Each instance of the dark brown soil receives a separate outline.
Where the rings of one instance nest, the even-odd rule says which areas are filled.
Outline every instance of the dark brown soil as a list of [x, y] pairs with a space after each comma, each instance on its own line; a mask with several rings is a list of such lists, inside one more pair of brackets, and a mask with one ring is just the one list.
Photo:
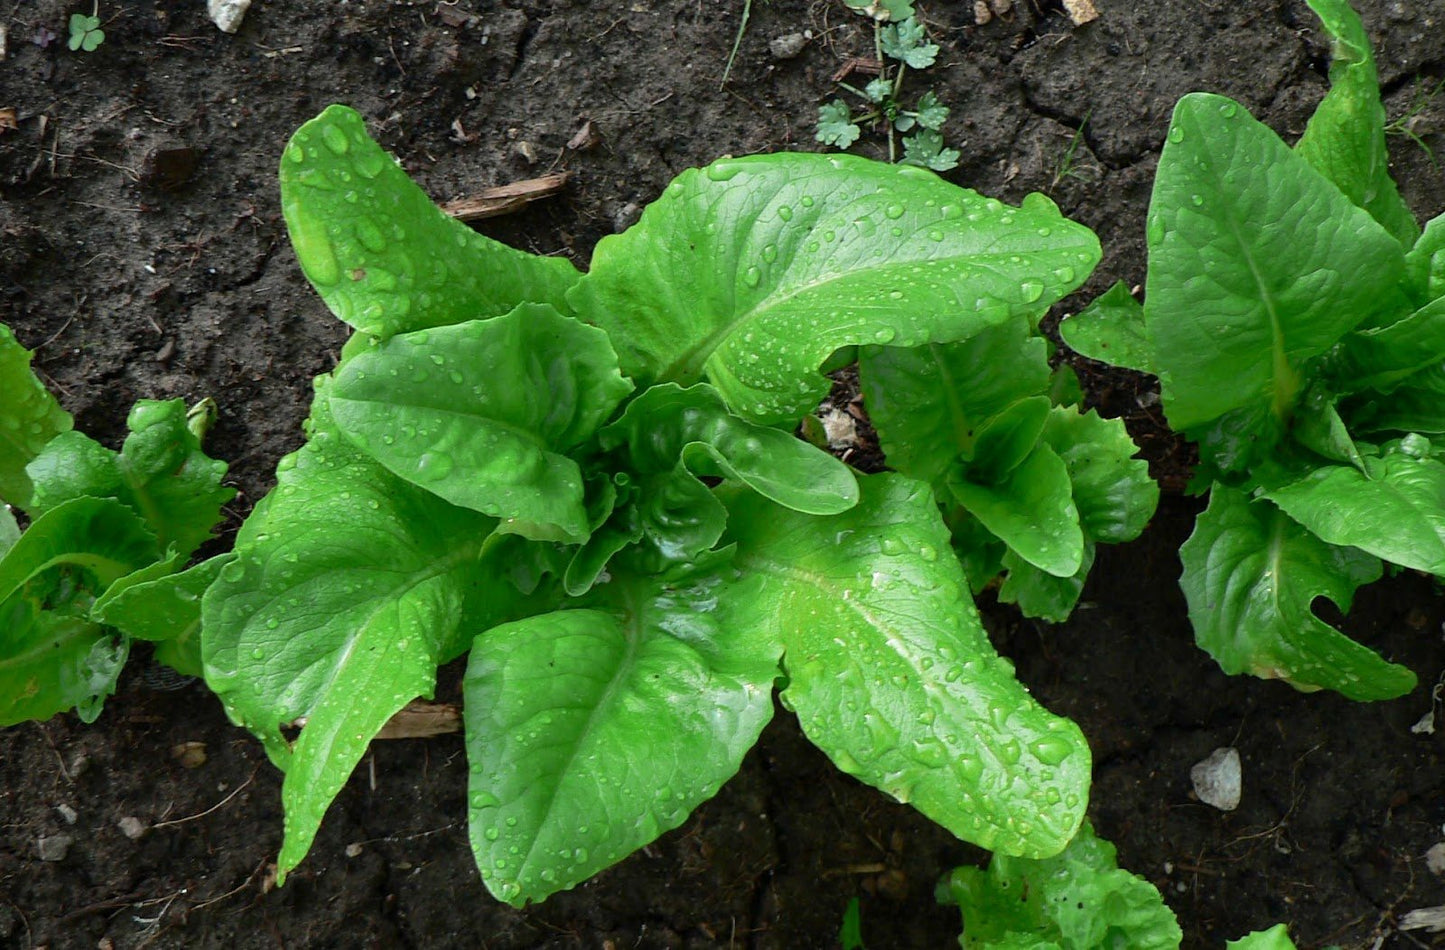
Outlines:
[[[229, 513], [228, 534], [270, 485], [276, 460], [298, 444], [312, 376], [331, 367], [344, 333], [301, 279], [280, 220], [273, 170], [289, 132], [331, 102], [348, 102], [439, 200], [562, 168], [573, 174], [566, 194], [483, 229], [521, 247], [585, 259], [598, 238], [625, 224], [677, 172], [721, 155], [813, 146], [811, 121], [841, 61], [871, 49], [863, 21], [828, 0], [758, 0], [730, 82], [719, 84], [743, 0], [487, 0], [255, 4], [238, 35], [217, 32], [198, 2], [101, 1], [107, 40], [90, 54], [65, 49], [67, 15], [90, 7], [49, 0], [0, 0], [0, 109], [15, 108], [19, 127], [0, 131], [0, 310], [82, 429], [114, 444], [133, 399], [212, 395], [223, 408], [210, 448], [229, 462], [240, 495]], [[455, 736], [377, 745], [328, 815], [313, 853], [283, 889], [269, 883], [281, 831], [279, 775], [201, 686], [156, 691], [136, 665], [94, 726], [68, 716], [0, 732], [0, 947], [104, 947], [833, 947], [847, 901], [860, 896], [864, 934], [871, 948], [950, 947], [959, 933], [956, 911], [935, 905], [934, 884], [950, 867], [986, 856], [836, 771], [782, 712], [736, 777], [683, 827], [582, 887], [520, 912], [494, 902], [481, 886], [466, 845], [463, 746]], [[1223, 674], [1194, 645], [1175, 578], [1197, 503], [1171, 495], [1143, 540], [1101, 553], [1082, 607], [1068, 625], [1047, 627], [985, 602], [996, 643], [1046, 705], [1080, 722], [1096, 751], [1092, 820], [1126, 865], [1161, 887], [1195, 948], [1285, 920], [1304, 947], [1395, 948], [1439, 945], [1440, 937], [1396, 930], [1406, 910], [1445, 904], [1445, 882], [1425, 868], [1424, 852], [1445, 837], [1445, 736], [1412, 733], [1445, 666], [1445, 602], [1426, 578], [1400, 575], [1364, 591], [1346, 628], [1420, 674], [1422, 688], [1398, 702], [1362, 705]], [[1016, 0], [1013, 13], [978, 27], [971, 3], [918, 0], [944, 54], [926, 77], [954, 110], [946, 136], [964, 155], [950, 179], [1012, 202], [1039, 189], [1100, 234], [1107, 253], [1087, 291], [1144, 278], [1143, 217], [1167, 117], [1178, 95], [1203, 88], [1234, 96], [1287, 137], [1296, 136], [1325, 88], [1326, 53], [1307, 7], [1296, 0], [1096, 0], [1102, 18], [1076, 29], [1056, 0]], [[1438, 151], [1445, 149], [1445, 99], [1416, 100], [1445, 73], [1445, 0], [1358, 0], [1376, 44], [1390, 114]], [[1144, 428], [1149, 392], [1127, 375], [1092, 373], [1088, 386], [1101, 403], [1132, 418], [1161, 475], [1178, 480], [1180, 450], [1161, 430]], [[1190, 798], [1189, 766], [1224, 744], [1240, 748], [1246, 776], [1242, 806], [1226, 815]], [[1445, 176], [1421, 147], [1402, 135], [1391, 140], [1402, 192], [1421, 217], [1445, 210]], [[797, 58], [775, 59], [768, 41], [809, 31]], [[62, 861], [41, 861], [41, 838], [71, 837]], [[566, 147], [587, 120], [602, 138], [592, 149]]]

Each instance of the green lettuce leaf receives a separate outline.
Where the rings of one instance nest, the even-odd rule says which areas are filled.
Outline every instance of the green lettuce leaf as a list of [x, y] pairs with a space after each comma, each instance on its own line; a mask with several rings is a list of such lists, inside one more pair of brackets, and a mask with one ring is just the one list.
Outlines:
[[1100, 258], [1097, 240], [1089, 230], [1064, 218], [1047, 198], [1032, 196], [1016, 209], [957, 187], [920, 168], [884, 165], [845, 155], [779, 154], [725, 160], [680, 175], [629, 231], [598, 242], [589, 274], [567, 295], [576, 312], [610, 332], [625, 371], [642, 385], [671, 381], [686, 386], [707, 378], [736, 413], [760, 423], [792, 423], [816, 405], [828, 383], [816, 370], [837, 348], [857, 344], [911, 346], [964, 339], [981, 329], [1039, 312], [1080, 284]]
[[775, 502], [795, 510], [812, 514], [836, 514], [857, 504], [858, 490], [852, 471], [837, 459], [786, 432], [754, 424], [731, 414], [715, 389], [702, 383], [685, 389], [672, 384], [654, 386], [629, 403], [620, 419], [602, 431], [600, 442], [605, 451], [626, 446], [628, 466], [637, 473], [652, 474], [669, 471], [680, 463], [697, 476], [734, 479]]
[[720, 622], [719, 600], [752, 593], [713, 573], [675, 584], [638, 576], [617, 576], [579, 606], [496, 627], [475, 640], [464, 686], [468, 759], [472, 762], [470, 785], [471, 843], [484, 880], [494, 896], [518, 906], [573, 886], [679, 825], [734, 773], [772, 714], [771, 686], [778, 673], [779, 644], [753, 630]]
[[1310, 364], [1358, 325], [1371, 325], [1403, 304], [1404, 254], [1399, 242], [1234, 101], [1208, 94], [1190, 94], [1178, 102], [1155, 182], [1148, 225], [1149, 259], [1145, 312], [1154, 365], [1162, 380], [1165, 409], [1171, 425], [1201, 439], [1201, 448], [1238, 465], [1272, 447], [1310, 376]]
[[[973, 447], [986, 423], [1017, 402], [1045, 391], [1049, 378], [1047, 341], [1029, 335], [1025, 321], [1017, 320], [981, 331], [962, 342], [915, 347], [866, 347], [859, 354], [859, 379], [870, 417], [892, 469], [937, 486], [962, 452], [974, 458]], [[1020, 461], [1032, 446], [1031, 441], [1014, 461]]]
[[69, 500], [38, 517], [0, 559], [0, 726], [31, 720], [44, 720], [61, 711], [77, 707], [84, 721], [92, 721], [99, 713], [104, 697], [111, 694], [128, 651], [128, 641], [89, 618], [89, 607], [108, 586], [158, 558], [154, 535], [137, 515], [114, 499], [87, 498]]
[[614, 351], [603, 332], [561, 315], [547, 304], [522, 304], [504, 316], [402, 334], [349, 357], [338, 370], [330, 394], [330, 411], [346, 436], [393, 473], [453, 503], [503, 520], [502, 529], [540, 540], [578, 542], [590, 532], [581, 468], [566, 453], [590, 438], [633, 388], [619, 373]]
[[1068, 474], [1073, 499], [1085, 537], [1093, 541], [1116, 543], [1131, 541], [1141, 535], [1157, 507], [1160, 487], [1149, 476], [1147, 461], [1133, 457], [1139, 452], [1120, 419], [1102, 419], [1094, 411], [1080, 412], [1073, 407], [1057, 407], [1050, 412], [1041, 437], [1063, 461]]
[[443, 213], [384, 150], [367, 135], [362, 116], [348, 108], [334, 104], [296, 131], [284, 152], [279, 171], [282, 209], [297, 258], [309, 281], [338, 318], [366, 334], [386, 338], [393, 334], [502, 315], [524, 302], [548, 303], [565, 312], [564, 293], [580, 276], [564, 258], [533, 255], [490, 240]]
[[913, 806], [963, 839], [997, 851], [1035, 856], [1057, 853], [1073, 835], [1084, 815], [1091, 765], [1088, 747], [1076, 725], [1043, 710], [1014, 677], [1011, 664], [994, 653], [971, 601], [959, 563], [949, 555], [949, 535], [927, 486], [895, 474], [861, 478], [862, 500], [849, 512], [826, 518], [801, 516], [748, 492], [729, 494], [729, 534], [738, 544], [735, 567], [756, 579], [757, 589], [748, 597], [725, 600], [726, 625], [782, 641], [789, 683], [781, 696], [808, 735], [841, 769]]
[[202, 595], [219, 575], [221, 568], [233, 558], [229, 553], [211, 558], [184, 571], [174, 573], [174, 562], [157, 561], [152, 570], [143, 569], [113, 584], [95, 604], [91, 617], [105, 625], [119, 629], [131, 638], [154, 642], [156, 660], [187, 676], [203, 676], [203, 666], [200, 641]]
[[1062, 321], [1059, 326], [1060, 335], [1069, 347], [1087, 358], [1144, 373], [1153, 373], [1153, 348], [1148, 337], [1143, 305], [1135, 299], [1124, 282], [1120, 281], [1077, 313]]
[[1068, 619], [1077, 604], [1089, 572], [1095, 559], [1097, 545], [1086, 536], [1079, 568], [1073, 575], [1066, 577], [1055, 576], [1033, 565], [1011, 550], [1004, 552], [1001, 567], [1007, 572], [997, 595], [1002, 602], [1016, 604], [1025, 615], [1054, 623], [1062, 623]]
[[1363, 470], [1352, 465], [1322, 465], [1296, 478], [1278, 482], [1266, 480], [1262, 494], [1327, 544], [1356, 547], [1398, 565], [1445, 576], [1445, 463], [1429, 456], [1430, 444], [1418, 434], [1386, 446], [1383, 456], [1362, 458]]
[[1315, 597], [1324, 597], [1347, 612], [1356, 588], [1381, 577], [1380, 560], [1357, 549], [1327, 544], [1267, 501], [1251, 501], [1246, 493], [1215, 483], [1207, 510], [1197, 518], [1194, 532], [1180, 550], [1184, 570], [1181, 582], [1198, 644], [1228, 673], [1283, 679], [1304, 692], [1328, 688], [1356, 701], [1393, 698], [1412, 691], [1417, 679], [1408, 669], [1388, 662], [1319, 619], [1311, 610]]
[[1289, 938], [1287, 924], [1278, 924], [1266, 930], [1253, 932], [1237, 940], [1226, 941], [1226, 950], [1296, 950], [1296, 944]]
[[1294, 150], [1337, 186], [1355, 205], [1367, 211], [1407, 249], [1421, 232], [1389, 173], [1389, 159], [1385, 133], [1386, 115], [1381, 99], [1377, 72], [1364, 24], [1347, 0], [1307, 0], [1333, 41], [1329, 75], [1331, 88], [1315, 111]]
[[[277, 488], [247, 521], [236, 541], [235, 556], [202, 598], [202, 650], [207, 683], [222, 700], [231, 719], [261, 737], [275, 763], [287, 773], [282, 788], [287, 830], [278, 862], [279, 881], [305, 856], [327, 807], [386, 720], [413, 698], [432, 695], [436, 666], [460, 654], [475, 635], [510, 616], [521, 596], [494, 559], [496, 520], [451, 504], [394, 476], [344, 439], [329, 416], [325, 378], [319, 381], [308, 444], [279, 463]], [[282, 724], [306, 721], [293, 749], [281, 732]]]
[[968, 511], [1022, 559], [1057, 577], [1071, 577], [1081, 569], [1084, 550], [1084, 537], [1075, 503], [1067, 465], [1050, 446], [1040, 443], [1002, 481], [990, 484], [975, 482], [965, 474], [947, 479], [947, 490], [950, 497]]
[[939, 887], [940, 900], [960, 907], [965, 927], [959, 943], [966, 950], [1003, 950], [1007, 948], [1074, 950], [1177, 950], [1184, 935], [1156, 887], [1143, 878], [1118, 867], [1114, 845], [1096, 836], [1087, 822], [1060, 855], [1040, 860], [994, 855], [987, 870], [971, 867], [957, 867]]
[[1406, 254], [1406, 264], [1412, 293], [1417, 303], [1421, 305], [1445, 296], [1445, 213], [1428, 222], [1419, 238]]
[[30, 505], [32, 486], [25, 469], [52, 438], [73, 428], [73, 421], [31, 370], [32, 353], [21, 346], [8, 326], [0, 323], [0, 406], [4, 407], [0, 412], [0, 500], [27, 510]]
[[144, 518], [156, 537], [160, 550], [173, 549], [187, 556], [209, 538], [220, 517], [221, 506], [234, 497], [235, 491], [220, 484], [227, 470], [227, 463], [208, 457], [187, 425], [187, 409], [182, 399], [165, 401], [139, 400], [126, 418], [130, 433], [118, 454], [78, 431], [67, 432], [54, 438], [26, 469], [35, 485], [31, 513], [43, 513], [77, 497], [114, 497]]

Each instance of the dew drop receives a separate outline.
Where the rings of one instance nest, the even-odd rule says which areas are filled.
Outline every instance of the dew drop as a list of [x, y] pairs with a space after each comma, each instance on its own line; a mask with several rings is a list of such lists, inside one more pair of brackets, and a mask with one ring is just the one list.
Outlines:
[[1182, 141], [1184, 137], [1184, 133], [1181, 127], [1177, 125], [1170, 126], [1167, 136], [1168, 141], [1176, 144]]
[[902, 217], [905, 209], [901, 204], [894, 203], [888, 205], [885, 209], [885, 216], [892, 220], [896, 220]]
[[762, 259], [767, 263], [771, 263], [775, 262], [778, 256], [778, 250], [775, 244], [768, 244], [762, 249], [761, 254]]
[[814, 199], [810, 196], [805, 195], [800, 200], [801, 205], [805, 208], [810, 208], [814, 206]]
[[1228, 101], [1221, 105], [1220, 112], [1225, 118], [1232, 118], [1237, 114], [1238, 108], [1236, 103], [1232, 101]]
[[746, 286], [750, 288], [755, 288], [759, 285], [761, 278], [761, 273], [758, 267], [754, 266], [749, 266], [746, 270], [743, 276], [743, 281]]
[[896, 332], [891, 328], [884, 328], [875, 332], [873, 338], [876, 343], [881, 344], [886, 344], [892, 341], [896, 337]]
[[453, 459], [446, 453], [438, 451], [431, 451], [423, 454], [419, 459], [417, 465], [417, 473], [419, 477], [431, 481], [439, 480], [447, 476], [453, 469]]
[[794, 215], [793, 209], [790, 206], [784, 205], [778, 208], [778, 215], [784, 222], [791, 221]]
[[349, 150], [350, 143], [345, 134], [341, 129], [333, 125], [324, 125], [321, 130], [322, 139], [328, 148], [337, 155], [345, 155]]
[[1190, 198], [1191, 203], [1196, 207], [1202, 207], [1204, 203], [1204, 197], [1198, 194], [1193, 194]]
[[1072, 746], [1068, 740], [1060, 736], [1044, 736], [1031, 743], [1029, 747], [1034, 756], [1047, 765], [1058, 766], [1072, 754]]

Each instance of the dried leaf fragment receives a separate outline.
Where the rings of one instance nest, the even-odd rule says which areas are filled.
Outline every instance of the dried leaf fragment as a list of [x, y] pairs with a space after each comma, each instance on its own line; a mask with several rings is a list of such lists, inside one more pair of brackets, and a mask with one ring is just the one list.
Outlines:
[[530, 179], [485, 189], [473, 195], [463, 196], [444, 203], [441, 207], [448, 214], [464, 222], [487, 218], [517, 211], [533, 201], [555, 194], [564, 188], [570, 176], [564, 171]]
[[1097, 19], [1099, 14], [1091, 0], [1063, 0], [1063, 5], [1067, 14], [1074, 25], [1079, 26]]

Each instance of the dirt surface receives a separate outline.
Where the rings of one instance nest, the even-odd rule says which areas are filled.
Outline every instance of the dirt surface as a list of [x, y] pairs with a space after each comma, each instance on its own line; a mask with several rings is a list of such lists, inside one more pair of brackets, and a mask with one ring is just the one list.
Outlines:
[[[281, 223], [273, 171], [289, 132], [331, 102], [348, 102], [438, 200], [561, 169], [573, 175], [565, 194], [480, 229], [515, 245], [585, 261], [598, 238], [628, 224], [677, 172], [721, 155], [813, 147], [812, 120], [838, 66], [872, 49], [865, 23], [832, 1], [758, 0], [729, 83], [720, 82], [742, 0], [255, 3], [237, 35], [220, 34], [197, 3], [100, 2], [106, 41], [90, 54], [64, 48], [70, 6], [49, 0], [0, 0], [0, 110], [15, 109], [16, 128], [0, 128], [0, 321], [12, 326], [81, 429], [115, 445], [134, 399], [213, 396], [222, 407], [210, 450], [230, 462], [236, 487], [221, 547], [299, 440], [311, 377], [330, 368], [345, 334], [301, 279]], [[868, 947], [950, 947], [958, 934], [957, 912], [934, 903], [934, 884], [951, 866], [986, 856], [834, 769], [781, 711], [735, 779], [679, 829], [583, 886], [521, 912], [492, 901], [479, 882], [465, 838], [465, 757], [458, 737], [377, 744], [328, 815], [313, 853], [283, 889], [269, 886], [281, 832], [279, 775], [201, 686], [158, 691], [136, 663], [95, 726], [68, 716], [0, 732], [0, 947], [833, 947], [847, 901], [859, 896]], [[1445, 903], [1445, 884], [1424, 865], [1445, 824], [1444, 736], [1412, 733], [1445, 666], [1445, 603], [1426, 578], [1400, 575], [1363, 591], [1346, 629], [1419, 673], [1422, 688], [1398, 702], [1360, 705], [1267, 682], [1227, 678], [1195, 647], [1175, 579], [1197, 502], [1171, 495], [1140, 542], [1101, 552], [1081, 609], [1062, 627], [1035, 624], [984, 599], [994, 640], [1045, 704], [1082, 724], [1097, 759], [1091, 818], [1127, 865], [1161, 887], [1195, 948], [1285, 920], [1304, 947], [1397, 948], [1438, 945], [1441, 938], [1396, 931], [1404, 911]], [[943, 54], [925, 79], [954, 110], [945, 135], [964, 157], [949, 179], [1011, 202], [1040, 190], [1099, 233], [1107, 253], [1086, 292], [1144, 279], [1143, 217], [1168, 116], [1177, 96], [1201, 88], [1232, 95], [1292, 139], [1326, 88], [1326, 53], [1306, 5], [1292, 0], [1096, 0], [1101, 18], [1076, 28], [1055, 0], [1016, 0], [1010, 13], [978, 26], [972, 3], [918, 0]], [[1376, 47], [1390, 115], [1437, 151], [1445, 148], [1445, 106], [1420, 94], [1445, 75], [1445, 0], [1359, 0]], [[1091, 395], [1130, 421], [1167, 485], [1180, 481], [1181, 449], [1155, 424], [1147, 386], [1123, 374], [1087, 374]], [[1246, 788], [1240, 809], [1226, 815], [1191, 799], [1189, 766], [1227, 744], [1242, 753]], [[1420, 217], [1445, 211], [1445, 177], [1424, 149], [1403, 135], [1391, 139], [1397, 179]], [[779, 59], [769, 41], [802, 33], [798, 55]], [[589, 120], [599, 140], [589, 148], [567, 144]]]

